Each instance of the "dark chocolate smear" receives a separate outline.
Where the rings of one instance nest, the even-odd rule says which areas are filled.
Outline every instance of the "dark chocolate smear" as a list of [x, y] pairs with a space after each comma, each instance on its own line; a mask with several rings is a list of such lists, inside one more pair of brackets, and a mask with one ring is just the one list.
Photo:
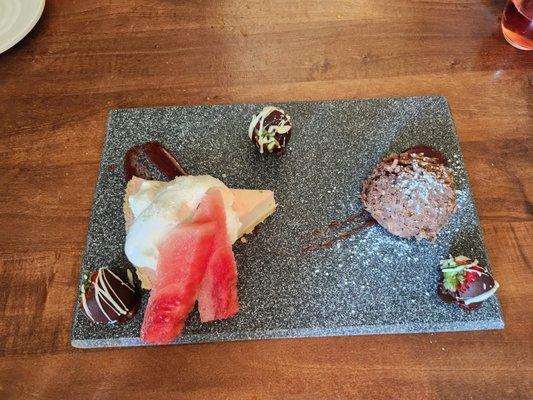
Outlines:
[[148, 142], [144, 144], [145, 151], [148, 157], [167, 178], [171, 180], [179, 176], [184, 176], [188, 175], [187, 171], [183, 168], [171, 152], [158, 142], [152, 141], [154, 142]]
[[149, 180], [152, 179], [149, 173], [148, 169], [141, 161], [141, 156], [143, 152], [143, 145], [139, 145], [133, 147], [128, 150], [124, 158], [124, 170], [126, 181], [129, 181], [134, 175], [140, 178]]
[[188, 175], [187, 171], [180, 164], [173, 154], [160, 143], [156, 141], [152, 141], [132, 147], [127, 152], [124, 158], [124, 171], [127, 182], [134, 176], [144, 179], [152, 180], [153, 178], [149, 171], [148, 162], [155, 166], [169, 181], [177, 177]]
[[418, 154], [422, 154], [426, 157], [433, 158], [437, 160], [437, 162], [445, 166], [448, 166], [448, 160], [444, 154], [438, 150], [430, 146], [425, 145], [421, 144], [418, 144], [402, 152], [411, 154], [413, 153]]

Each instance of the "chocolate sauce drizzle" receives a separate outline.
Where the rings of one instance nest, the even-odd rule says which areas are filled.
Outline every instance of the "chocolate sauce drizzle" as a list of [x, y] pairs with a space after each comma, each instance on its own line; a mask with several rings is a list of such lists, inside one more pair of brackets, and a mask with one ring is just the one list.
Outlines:
[[372, 218], [369, 218], [354, 228], [350, 230], [342, 232], [332, 238], [319, 243], [311, 245], [305, 248], [303, 252], [311, 252], [320, 249], [325, 249], [330, 248], [337, 242], [348, 238], [358, 233], [363, 229], [367, 227], [372, 226], [378, 222]]
[[187, 171], [183, 168], [173, 154], [160, 143], [156, 141], [152, 141], [132, 147], [128, 150], [124, 158], [124, 171], [127, 182], [134, 176], [148, 180], [154, 179], [150, 173], [148, 167], [142, 160], [145, 159], [150, 162], [169, 180], [173, 179], [180, 176], [184, 176], [188, 175]]
[[348, 225], [354, 222], [360, 222], [354, 228], [340, 233], [319, 243], [308, 246], [303, 251], [307, 253], [321, 249], [331, 248], [338, 241], [346, 239], [356, 234], [365, 228], [373, 225], [378, 222], [368, 215], [366, 215], [366, 211], [363, 210], [358, 213], [348, 217], [343, 220], [337, 220], [330, 223], [325, 228], [317, 229], [312, 232], [312, 236], [321, 236], [331, 231]]

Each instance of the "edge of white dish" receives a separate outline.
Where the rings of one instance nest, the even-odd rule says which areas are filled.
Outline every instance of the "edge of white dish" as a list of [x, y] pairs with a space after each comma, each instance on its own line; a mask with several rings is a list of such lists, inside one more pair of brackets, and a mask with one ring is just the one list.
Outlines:
[[0, 43], [0, 54], [10, 49], [25, 37], [35, 26], [40, 19], [44, 10], [46, 0], [41, 0], [39, 4], [39, 8], [37, 12], [33, 18], [29, 21], [27, 25], [4, 44]]

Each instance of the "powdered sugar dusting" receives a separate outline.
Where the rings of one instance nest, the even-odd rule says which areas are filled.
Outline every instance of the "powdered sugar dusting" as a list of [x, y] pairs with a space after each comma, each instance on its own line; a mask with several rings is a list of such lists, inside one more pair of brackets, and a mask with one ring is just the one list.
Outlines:
[[418, 239], [434, 239], [456, 209], [456, 196], [453, 178], [449, 169], [435, 160], [418, 154], [410, 154], [406, 152], [399, 155], [393, 154], [380, 163], [364, 181], [362, 196], [364, 206], [378, 222], [392, 233], [401, 237], [414, 237]]

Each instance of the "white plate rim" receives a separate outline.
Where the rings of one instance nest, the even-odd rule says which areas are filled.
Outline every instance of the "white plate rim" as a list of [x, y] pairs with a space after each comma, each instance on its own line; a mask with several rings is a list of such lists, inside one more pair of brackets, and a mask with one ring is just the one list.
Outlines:
[[0, 43], [0, 54], [8, 50], [15, 45], [20, 41], [34, 28], [36, 24], [40, 19], [44, 10], [46, 0], [40, 0], [39, 5], [38, 3], [39, 8], [37, 12], [34, 17], [30, 20], [26, 26], [5, 43]]

